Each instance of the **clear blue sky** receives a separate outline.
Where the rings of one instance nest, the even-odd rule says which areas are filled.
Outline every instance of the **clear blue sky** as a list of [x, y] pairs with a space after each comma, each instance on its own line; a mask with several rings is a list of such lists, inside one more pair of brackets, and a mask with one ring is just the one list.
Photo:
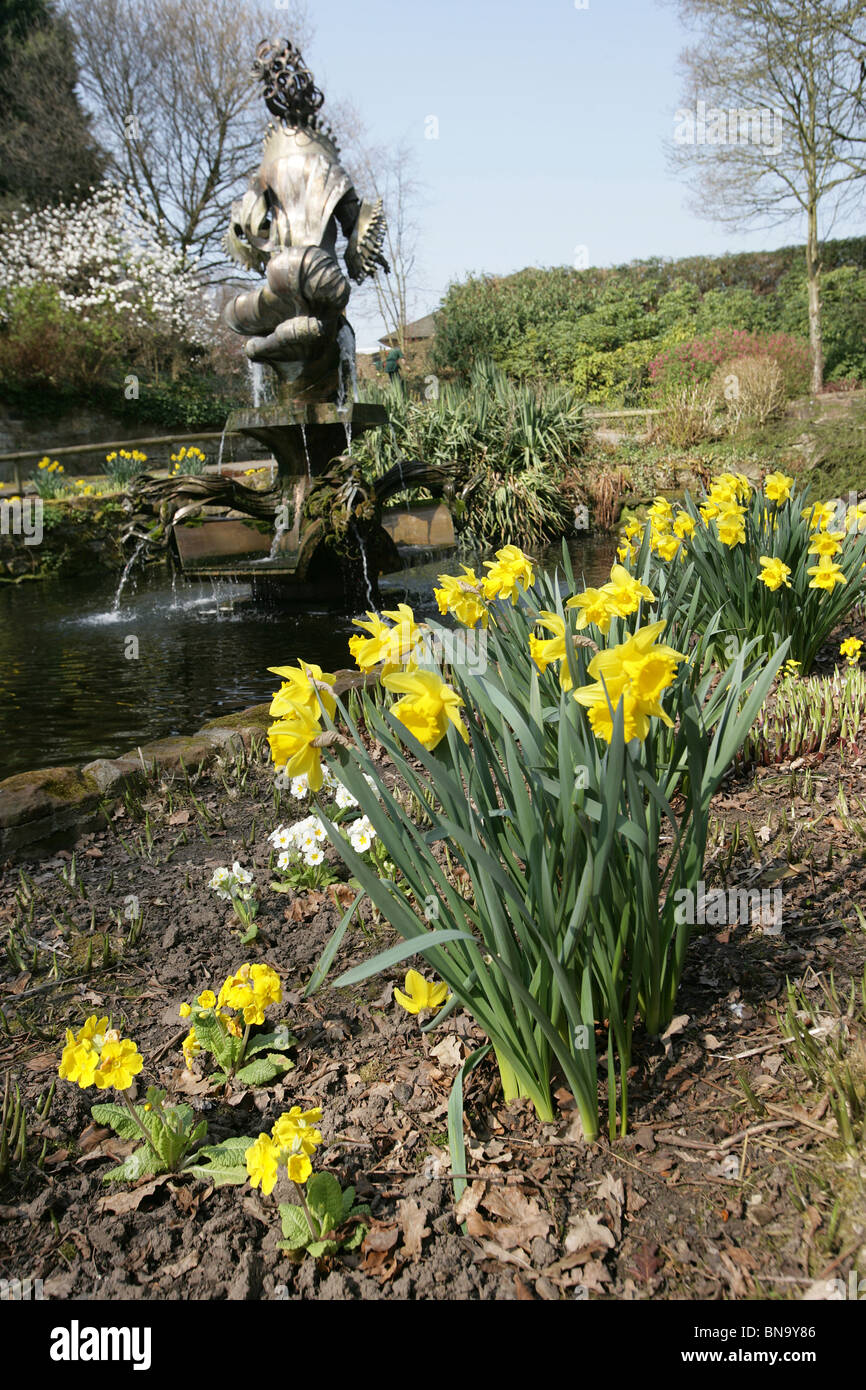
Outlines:
[[[673, 114], [682, 99], [675, 61], [687, 38], [673, 9], [650, 0], [588, 0], [588, 9], [578, 9], [574, 0], [317, 0], [309, 7], [316, 34], [305, 56], [327, 98], [352, 100], [376, 142], [408, 141], [416, 151], [418, 175], [426, 187], [417, 313], [436, 307], [449, 281], [474, 270], [506, 274], [530, 265], [573, 264], [577, 246], [586, 246], [590, 265], [610, 265], [655, 255], [670, 257], [784, 245], [802, 239], [799, 225], [737, 234], [695, 216], [685, 208], [686, 186], [666, 171], [663, 143], [673, 134]], [[376, 317], [354, 313], [360, 348], [367, 348], [380, 331]], [[439, 139], [424, 138], [429, 116], [438, 118]], [[855, 234], [859, 228], [838, 226], [833, 235]]]

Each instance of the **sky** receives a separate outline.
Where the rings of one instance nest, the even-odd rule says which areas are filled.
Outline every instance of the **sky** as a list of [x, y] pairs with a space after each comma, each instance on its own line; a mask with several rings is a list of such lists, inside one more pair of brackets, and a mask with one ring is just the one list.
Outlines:
[[[650, 0], [392, 0], [316, 0], [310, 11], [315, 34], [304, 55], [327, 99], [348, 101], [357, 108], [374, 143], [409, 144], [424, 191], [415, 316], [434, 310], [450, 282], [473, 272], [507, 274], [525, 267], [583, 263], [602, 267], [654, 256], [674, 257], [780, 246], [803, 240], [800, 224], [735, 233], [687, 210], [687, 185], [666, 169], [664, 142], [673, 136], [674, 114], [682, 100], [676, 58], [688, 39], [673, 7]], [[361, 350], [370, 350], [382, 329], [379, 317], [358, 305], [350, 309]], [[849, 222], [834, 229], [836, 236], [863, 232]]]

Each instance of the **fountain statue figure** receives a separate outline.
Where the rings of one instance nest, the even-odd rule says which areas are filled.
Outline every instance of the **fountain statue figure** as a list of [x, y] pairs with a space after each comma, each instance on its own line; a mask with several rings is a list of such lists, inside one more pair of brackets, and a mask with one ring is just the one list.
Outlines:
[[358, 284], [379, 270], [390, 271], [381, 250], [386, 228], [381, 199], [373, 203], [360, 199], [340, 161], [335, 136], [318, 114], [324, 99], [296, 48], [287, 40], [260, 43], [252, 72], [263, 82], [266, 105], [275, 118], [265, 135], [262, 161], [244, 197], [233, 205], [226, 247], [233, 258], [247, 269], [263, 272], [266, 280], [259, 288], [239, 294], [227, 307], [225, 315], [229, 328], [247, 337], [246, 354], [254, 362], [269, 363], [284, 384], [283, 399], [317, 402], [337, 400], [341, 393], [340, 376], [347, 355], [340, 350], [341, 331], [348, 327], [345, 312], [352, 288], [337, 259], [338, 228], [347, 239], [344, 257], [347, 275]]

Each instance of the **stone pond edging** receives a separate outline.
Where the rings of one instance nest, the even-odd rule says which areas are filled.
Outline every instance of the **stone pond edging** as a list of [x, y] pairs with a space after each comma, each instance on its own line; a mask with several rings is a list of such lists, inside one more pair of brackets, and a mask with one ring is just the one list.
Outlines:
[[25, 855], [38, 858], [74, 844], [80, 836], [105, 824], [101, 803], [118, 795], [156, 771], [178, 771], [182, 764], [191, 770], [223, 753], [248, 749], [253, 738], [263, 740], [272, 720], [266, 703], [206, 723], [198, 732], [188, 736], [172, 736], [142, 745], [114, 759], [98, 758], [81, 766], [69, 765], [16, 774], [0, 782], [0, 864]]
[[[83, 765], [69, 765], [16, 774], [0, 782], [0, 866], [21, 856], [45, 857], [71, 845], [84, 834], [105, 825], [102, 803], [158, 771], [173, 772], [209, 764], [220, 754], [248, 750], [254, 738], [263, 742], [272, 720], [269, 702], [209, 721], [196, 734], [171, 736], [139, 746], [114, 759], [98, 758]], [[377, 674], [342, 670], [335, 672], [334, 689], [337, 695], [378, 682]]]

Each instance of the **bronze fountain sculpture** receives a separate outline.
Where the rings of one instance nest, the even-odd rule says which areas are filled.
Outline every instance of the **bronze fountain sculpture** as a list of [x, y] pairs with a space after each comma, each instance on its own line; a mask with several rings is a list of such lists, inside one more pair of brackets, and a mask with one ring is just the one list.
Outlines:
[[[339, 575], [347, 606], [378, 607], [377, 575], [400, 567], [397, 549], [380, 522], [385, 498], [410, 484], [439, 485], [441, 472], [408, 461], [367, 487], [349, 451], [352, 437], [388, 422], [384, 406], [354, 402], [354, 335], [345, 313], [352, 285], [390, 267], [381, 252], [387, 226], [381, 203], [360, 199], [340, 161], [336, 138], [319, 114], [324, 99], [296, 48], [285, 39], [260, 43], [252, 72], [262, 83], [271, 121], [264, 139], [262, 161], [243, 197], [233, 205], [225, 246], [237, 263], [264, 276], [263, 284], [237, 294], [224, 311], [228, 327], [246, 338], [246, 357], [273, 370], [277, 378], [274, 404], [231, 412], [225, 428], [263, 442], [278, 463], [275, 484], [263, 493], [224, 477], [144, 478], [136, 490], [136, 501], [159, 509], [164, 528], [214, 502], [275, 524], [271, 555], [249, 567], [261, 577], [291, 579], [295, 586], [319, 584]], [[336, 254], [339, 231], [345, 236], [345, 275]]]

